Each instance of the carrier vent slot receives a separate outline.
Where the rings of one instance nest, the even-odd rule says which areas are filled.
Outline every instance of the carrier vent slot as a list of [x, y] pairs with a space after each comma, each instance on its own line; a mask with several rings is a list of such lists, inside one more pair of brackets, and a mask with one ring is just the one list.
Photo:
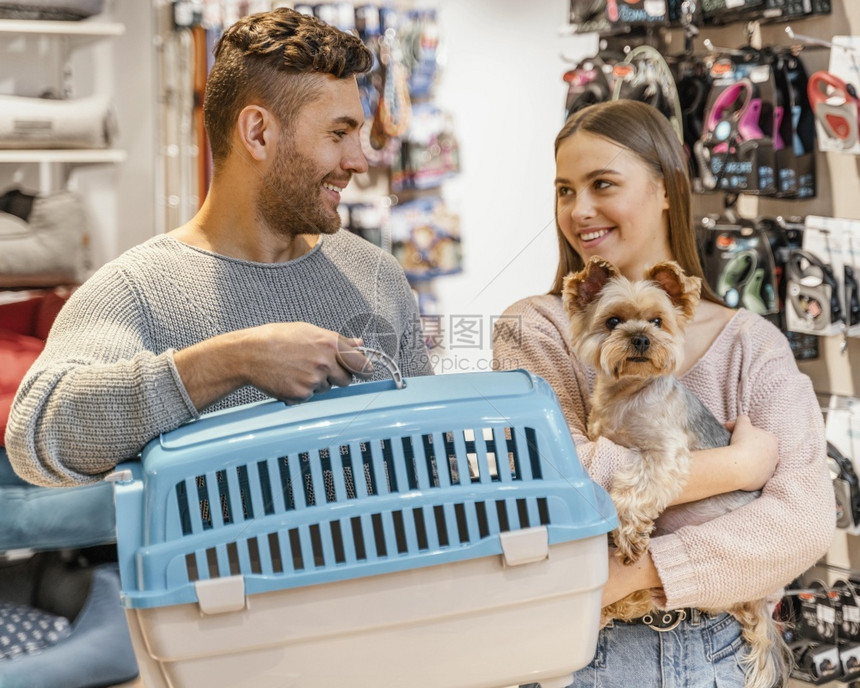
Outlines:
[[544, 497], [503, 500], [464, 502], [375, 513], [303, 526], [219, 545], [200, 552], [185, 555], [185, 569], [190, 582], [208, 578], [241, 575], [285, 575], [378, 559], [394, 558], [434, 549], [445, 549], [475, 542], [502, 532], [550, 523], [548, 500]]
[[192, 552], [193, 553], [186, 554], [185, 558], [186, 566], [186, 570], [189, 582], [196, 582], [199, 578], [196, 560], [196, 554]]
[[469, 530], [466, 516], [465, 507], [462, 503], [459, 503], [454, 505], [456, 520], [458, 531], [459, 539], [461, 543], [469, 543]]
[[267, 461], [259, 461], [257, 464], [257, 470], [260, 488], [260, 495], [262, 500], [263, 514], [270, 515], [275, 513], [275, 505], [269, 473], [269, 466]]
[[420, 508], [416, 508], [412, 510], [415, 527], [417, 546], [419, 550], [425, 550], [429, 549], [428, 535], [423, 510]]
[[531, 527], [531, 524], [529, 516], [527, 501], [526, 499], [521, 498], [516, 500], [517, 512], [520, 528], [525, 529]]
[[342, 564], [346, 562], [345, 545], [341, 529], [341, 525], [339, 521], [331, 521], [330, 526], [333, 548], [334, 561], [339, 564]]
[[302, 548], [301, 541], [298, 529], [294, 528], [289, 531], [290, 548], [292, 556], [294, 570], [299, 571], [303, 570], [305, 568], [304, 559], [302, 552]]
[[539, 515], [540, 521], [540, 525], [550, 525], [550, 519], [547, 498], [538, 498], [537, 501]]
[[448, 533], [448, 520], [445, 514], [445, 508], [441, 505], [436, 505], [433, 510], [436, 526], [436, 530], [440, 547], [448, 547], [450, 544]]
[[290, 473], [289, 460], [287, 456], [278, 457], [278, 466], [283, 499], [284, 501], [285, 510], [289, 511], [296, 509], [293, 481]]
[[525, 428], [527, 448], [531, 470], [531, 474], [532, 479], [543, 479], [540, 457], [540, 450], [538, 445], [536, 433], [533, 428]]
[[268, 542], [272, 565], [272, 572], [278, 574], [284, 572], [284, 567], [278, 533], [269, 533], [267, 538]]
[[362, 527], [361, 520], [359, 517], [354, 517], [350, 520], [351, 526], [351, 530], [353, 538], [353, 544], [355, 548], [356, 556], [356, 560], [366, 560], [367, 556]]
[[177, 483], [175, 491], [182, 534], [187, 535], [262, 516], [335, 502], [406, 491], [453, 487], [477, 483], [520, 481], [543, 478], [537, 434], [532, 428], [498, 427], [450, 431], [347, 444], [264, 460], [251, 464], [200, 475]]
[[511, 530], [508, 518], [506, 502], [503, 500], [496, 500], [496, 513], [498, 520], [500, 532], [506, 532]]

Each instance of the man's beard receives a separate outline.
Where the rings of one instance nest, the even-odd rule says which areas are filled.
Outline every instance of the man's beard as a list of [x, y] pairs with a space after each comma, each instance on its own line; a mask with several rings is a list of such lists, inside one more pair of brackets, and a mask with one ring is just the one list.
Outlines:
[[293, 146], [282, 143], [272, 168], [262, 180], [257, 203], [257, 215], [272, 231], [285, 236], [292, 237], [302, 234], [333, 234], [341, 228], [341, 220], [338, 212], [327, 207], [323, 199], [319, 172], [310, 159], [295, 151]]

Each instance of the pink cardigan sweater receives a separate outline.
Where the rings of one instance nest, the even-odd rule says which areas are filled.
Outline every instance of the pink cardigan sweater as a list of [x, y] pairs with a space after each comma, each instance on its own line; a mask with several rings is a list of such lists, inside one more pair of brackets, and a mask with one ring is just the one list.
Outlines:
[[[776, 470], [758, 499], [737, 510], [699, 526], [689, 526], [651, 540], [651, 553], [664, 587], [664, 607], [724, 608], [734, 603], [772, 595], [815, 563], [828, 550], [835, 527], [834, 493], [827, 465], [822, 415], [809, 377], [799, 372], [785, 336], [767, 320], [742, 309], [729, 322], [702, 358], [680, 379], [723, 423], [745, 413], [755, 425], [778, 436], [780, 459]], [[583, 464], [597, 482], [608, 489], [614, 473], [630, 450], [601, 439], [592, 443], [584, 436], [595, 372], [581, 363], [571, 354], [567, 321], [558, 296], [544, 295], [523, 299], [507, 309], [494, 335], [494, 360], [499, 369], [524, 368], [546, 379], [557, 393]]]

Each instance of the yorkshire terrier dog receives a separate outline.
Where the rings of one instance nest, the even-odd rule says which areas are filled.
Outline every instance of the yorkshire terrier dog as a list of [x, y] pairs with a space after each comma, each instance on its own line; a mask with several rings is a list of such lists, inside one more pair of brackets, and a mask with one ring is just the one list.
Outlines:
[[[685, 325], [693, 316], [700, 298], [701, 278], [687, 275], [675, 261], [660, 262], [647, 270], [643, 281], [631, 281], [622, 276], [614, 264], [594, 256], [581, 271], [566, 276], [562, 293], [564, 308], [571, 320], [572, 347], [579, 358], [598, 372], [588, 420], [588, 437], [593, 441], [602, 436], [620, 445], [639, 450], [639, 459], [614, 475], [610, 493], [616, 508], [620, 526], [611, 534], [620, 560], [627, 565], [636, 562], [648, 548], [650, 535], [671, 532], [683, 526], [702, 523], [753, 500], [759, 493], [738, 491], [670, 508], [689, 475], [692, 450], [726, 446], [731, 436], [704, 405], [673, 376], [683, 361]], [[771, 688], [787, 684], [790, 654], [769, 611], [765, 599], [710, 612], [727, 611], [740, 621], [751, 652], [743, 659], [747, 688]], [[650, 591], [640, 591], [602, 609], [603, 620], [629, 621], [656, 612]]]

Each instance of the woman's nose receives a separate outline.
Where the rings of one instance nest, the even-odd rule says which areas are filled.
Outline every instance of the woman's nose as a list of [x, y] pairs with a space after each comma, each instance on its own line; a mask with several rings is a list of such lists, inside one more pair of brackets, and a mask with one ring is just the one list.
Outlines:
[[585, 192], [579, 192], [571, 205], [570, 211], [571, 217], [574, 221], [577, 221], [590, 218], [595, 214], [593, 200], [589, 194]]

